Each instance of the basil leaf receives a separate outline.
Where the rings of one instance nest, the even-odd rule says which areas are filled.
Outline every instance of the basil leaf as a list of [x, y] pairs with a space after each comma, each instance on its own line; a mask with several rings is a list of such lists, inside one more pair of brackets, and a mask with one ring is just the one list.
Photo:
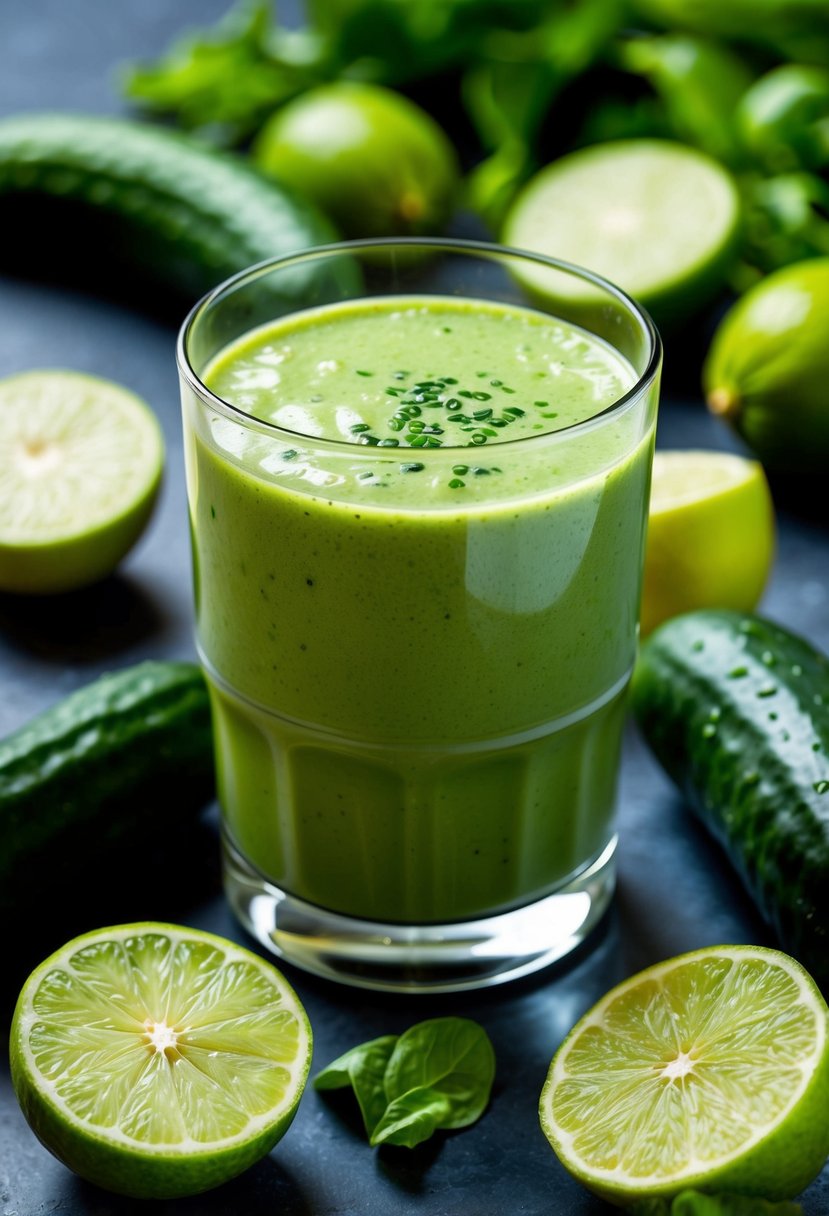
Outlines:
[[370, 1138], [372, 1147], [385, 1143], [412, 1148], [429, 1138], [439, 1127], [448, 1126], [444, 1121], [450, 1116], [451, 1102], [446, 1096], [427, 1088], [413, 1089], [391, 1102]]
[[389, 1059], [385, 1074], [385, 1093], [389, 1104], [418, 1090], [430, 1104], [435, 1094], [447, 1099], [448, 1103], [436, 1126], [445, 1129], [464, 1127], [478, 1119], [488, 1104], [495, 1068], [495, 1058], [491, 1042], [482, 1027], [469, 1019], [446, 1017], [424, 1021], [412, 1027], [401, 1035]]
[[384, 1086], [384, 1077], [388, 1061], [398, 1040], [397, 1036], [390, 1035], [381, 1037], [357, 1046], [332, 1062], [314, 1078], [313, 1087], [318, 1090], [329, 1090], [352, 1086], [359, 1104], [367, 1134], [370, 1138], [383, 1117], [387, 1104]]

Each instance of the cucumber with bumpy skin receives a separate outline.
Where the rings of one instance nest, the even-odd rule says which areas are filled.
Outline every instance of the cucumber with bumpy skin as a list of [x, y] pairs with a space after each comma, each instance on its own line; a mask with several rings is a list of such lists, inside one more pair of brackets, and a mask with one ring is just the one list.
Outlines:
[[705, 824], [722, 843], [758, 907], [786, 950], [798, 957], [825, 990], [829, 989], [829, 661], [805, 640], [762, 618], [726, 611], [701, 611], [677, 617], [663, 625], [644, 643], [632, 684], [632, 706], [649, 746]]
[[136, 859], [135, 845], [163, 836], [197, 816], [214, 795], [214, 777], [209, 698], [201, 670], [190, 662], [149, 661], [103, 676], [53, 706], [0, 742], [0, 906], [7, 906], [25, 894], [26, 887], [42, 885], [61, 871], [89, 877], [96, 856], [118, 854], [126, 868]]
[[315, 210], [265, 179], [239, 157], [217, 152], [182, 134], [140, 122], [96, 116], [42, 113], [0, 119], [0, 213], [5, 235], [0, 263], [4, 269], [55, 272], [84, 286], [100, 283], [161, 288], [155, 300], [161, 306], [170, 292], [178, 302], [193, 301], [230, 275], [254, 263], [329, 240], [333, 230]]

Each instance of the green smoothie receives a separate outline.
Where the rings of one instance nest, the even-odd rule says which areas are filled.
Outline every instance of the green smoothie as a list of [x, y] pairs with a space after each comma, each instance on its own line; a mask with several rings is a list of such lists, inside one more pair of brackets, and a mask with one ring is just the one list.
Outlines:
[[206, 385], [229, 406], [195, 412], [186, 429], [199, 644], [213, 692], [221, 800], [230, 837], [241, 853], [276, 887], [332, 911], [387, 922], [422, 923], [461, 920], [520, 906], [555, 890], [600, 854], [610, 839], [624, 690], [633, 664], [654, 413], [620, 401], [637, 380], [627, 361], [595, 337], [537, 311], [450, 297], [391, 297], [305, 311], [248, 334], [218, 355], [202, 375]]

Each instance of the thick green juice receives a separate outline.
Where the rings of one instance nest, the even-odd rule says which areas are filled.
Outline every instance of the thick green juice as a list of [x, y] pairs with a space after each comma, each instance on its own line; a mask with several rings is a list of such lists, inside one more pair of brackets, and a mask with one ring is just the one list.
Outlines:
[[467, 919], [519, 906], [554, 891], [601, 853], [610, 840], [623, 696], [633, 662], [654, 411], [617, 404], [637, 379], [629, 365], [603, 342], [540, 312], [438, 297], [360, 301], [302, 313], [246, 335], [216, 357], [202, 376], [217, 397], [237, 408], [184, 409], [199, 644], [213, 692], [220, 794], [230, 840], [263, 877], [293, 895], [338, 913], [390, 922], [426, 923]]

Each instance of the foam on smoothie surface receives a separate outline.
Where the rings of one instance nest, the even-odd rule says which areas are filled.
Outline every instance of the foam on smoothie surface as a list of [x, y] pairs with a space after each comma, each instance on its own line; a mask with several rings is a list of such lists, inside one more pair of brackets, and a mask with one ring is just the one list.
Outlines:
[[[622, 357], [594, 336], [545, 314], [528, 309], [448, 297], [399, 297], [351, 302], [306, 311], [256, 330], [218, 355], [207, 371], [204, 379], [218, 396], [257, 418], [304, 437], [322, 438], [377, 448], [426, 450], [451, 447], [476, 449], [472, 467], [498, 473], [501, 469], [486, 449], [497, 443], [561, 430], [596, 416], [630, 389], [636, 376]], [[460, 463], [451, 488], [462, 489], [471, 452]]]

